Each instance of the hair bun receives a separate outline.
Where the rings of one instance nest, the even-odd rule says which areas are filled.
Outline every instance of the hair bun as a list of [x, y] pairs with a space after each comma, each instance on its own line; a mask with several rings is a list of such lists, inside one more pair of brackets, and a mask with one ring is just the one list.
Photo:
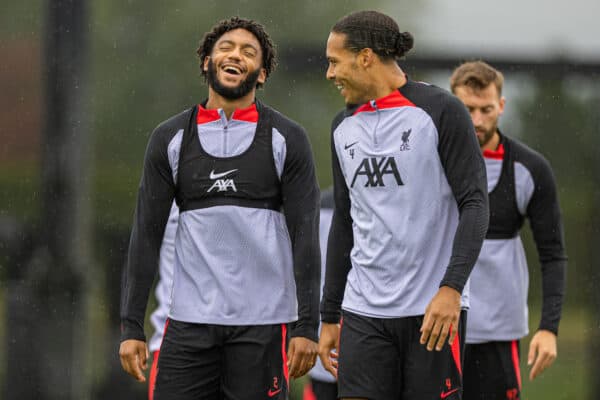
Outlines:
[[396, 42], [397, 56], [400, 57], [404, 56], [405, 54], [413, 48], [414, 42], [414, 38], [410, 32], [402, 32], [398, 34]]

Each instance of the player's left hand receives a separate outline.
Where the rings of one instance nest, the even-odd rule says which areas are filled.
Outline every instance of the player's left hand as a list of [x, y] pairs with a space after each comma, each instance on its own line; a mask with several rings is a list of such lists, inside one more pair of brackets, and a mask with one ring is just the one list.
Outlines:
[[533, 337], [530, 343], [528, 358], [528, 365], [531, 369], [529, 377], [531, 381], [534, 379], [553, 363], [557, 356], [557, 337], [553, 332], [546, 330], [539, 330]]
[[438, 291], [429, 304], [426, 309], [421, 330], [420, 344], [426, 345], [427, 350], [431, 352], [434, 348], [438, 351], [441, 351], [448, 335], [450, 333], [448, 344], [452, 344], [457, 334], [460, 315], [460, 305], [461, 295], [457, 290], [443, 285]]
[[315, 364], [318, 351], [318, 347], [317, 343], [307, 338], [301, 337], [295, 337], [290, 340], [288, 351], [288, 362], [289, 374], [291, 378], [298, 378], [306, 374]]

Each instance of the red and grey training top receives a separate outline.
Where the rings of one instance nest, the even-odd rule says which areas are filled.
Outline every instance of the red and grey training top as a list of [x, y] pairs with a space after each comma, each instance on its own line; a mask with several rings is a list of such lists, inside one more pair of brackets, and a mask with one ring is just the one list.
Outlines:
[[467, 343], [479, 343], [493, 341], [507, 341], [519, 339], [528, 334], [528, 310], [527, 303], [529, 279], [527, 263], [523, 246], [519, 233], [525, 219], [529, 219], [541, 266], [543, 291], [542, 317], [538, 328], [557, 333], [562, 309], [567, 261], [558, 199], [555, 182], [550, 165], [544, 157], [518, 141], [502, 135], [497, 151], [484, 151], [487, 172], [490, 210], [490, 222], [488, 232], [479, 257], [470, 279], [471, 283], [470, 301], [471, 305], [467, 322]]
[[158, 126], [151, 136], [146, 153], [131, 238], [123, 289], [121, 313], [122, 339], [144, 339], [143, 324], [148, 295], [157, 269], [160, 246], [172, 203], [175, 198], [180, 211], [175, 241], [174, 270], [169, 317], [184, 322], [226, 325], [252, 325], [297, 322], [292, 326], [291, 335], [317, 339], [320, 257], [318, 238], [319, 193], [312, 154], [306, 133], [300, 126], [266, 105], [257, 102], [249, 108], [235, 111], [229, 121], [222, 110], [207, 110], [201, 104], [183, 112]]
[[463, 293], [462, 307], [468, 307], [466, 282], [480, 250], [488, 225], [488, 210], [485, 167], [469, 114], [461, 102], [445, 90], [427, 84], [410, 81], [391, 94], [340, 114], [334, 121], [332, 129], [332, 151], [335, 205], [327, 252], [326, 279], [320, 317], [327, 322], [337, 322], [340, 316], [340, 308], [366, 316], [386, 318], [422, 315], [440, 285], [447, 285]]

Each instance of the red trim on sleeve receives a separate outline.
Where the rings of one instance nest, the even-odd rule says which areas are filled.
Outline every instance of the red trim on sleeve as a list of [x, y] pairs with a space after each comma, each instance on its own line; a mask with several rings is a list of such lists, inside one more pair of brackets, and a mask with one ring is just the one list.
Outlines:
[[399, 90], [395, 90], [390, 94], [381, 98], [367, 102], [357, 109], [354, 114], [355, 115], [361, 112], [372, 112], [377, 110], [375, 109], [383, 109], [399, 107], [415, 107], [414, 103], [413, 103], [401, 94]]
[[197, 120], [197, 124], [203, 124], [215, 121], [216, 120], [220, 120], [221, 118], [217, 109], [207, 109], [202, 106], [203, 105], [198, 105]]
[[289, 385], [289, 375], [288, 362], [286, 345], [287, 341], [287, 328], [286, 324], [281, 324], [282, 332], [282, 337], [281, 350], [282, 354], [283, 370], [284, 378], [285, 378], [288, 390], [289, 390], [290, 386]]
[[483, 157], [492, 159], [503, 160], [505, 151], [502, 143], [500, 143], [496, 151], [490, 150], [484, 150], [483, 153]]
[[[460, 349], [460, 338], [458, 334], [457, 334], [451, 346], [451, 350], [454, 361], [458, 371], [461, 376], [462, 374], [461, 360]], [[452, 330], [452, 325], [450, 328], [450, 334]]]
[[511, 348], [513, 365], [515, 372], [518, 384], [519, 390], [521, 390], [522, 386], [521, 376], [520, 369], [519, 355], [518, 348], [518, 344], [516, 340], [511, 341]]

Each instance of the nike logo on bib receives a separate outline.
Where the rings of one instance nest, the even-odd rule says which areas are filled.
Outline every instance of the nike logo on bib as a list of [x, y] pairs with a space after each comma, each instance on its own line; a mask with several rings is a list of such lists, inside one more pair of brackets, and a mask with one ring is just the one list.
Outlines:
[[215, 173], [213, 169], [209, 174], [209, 178], [212, 180], [221, 178], [226, 176], [238, 170], [239, 169], [234, 169], [232, 170], [227, 171], [220, 173]]

